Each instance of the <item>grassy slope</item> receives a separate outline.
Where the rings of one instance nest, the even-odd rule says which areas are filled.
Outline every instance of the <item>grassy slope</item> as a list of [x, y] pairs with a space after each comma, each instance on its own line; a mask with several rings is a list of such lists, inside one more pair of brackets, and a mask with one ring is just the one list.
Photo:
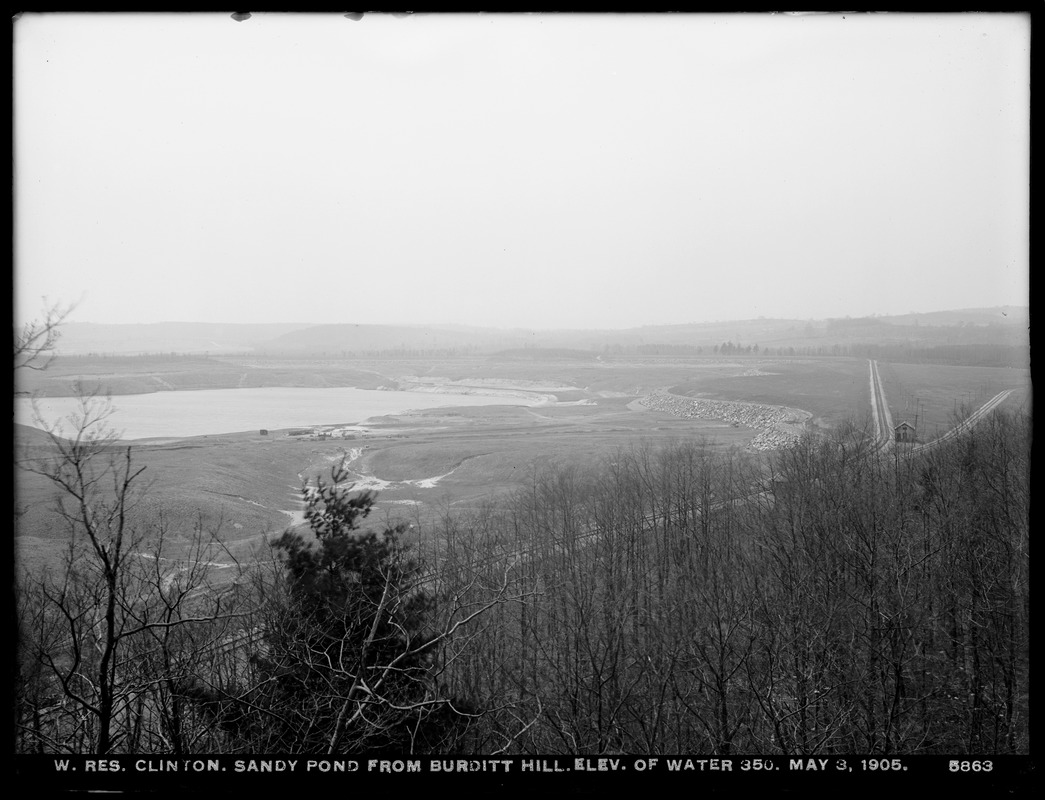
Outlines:
[[[222, 437], [202, 437], [168, 445], [135, 445], [132, 449], [134, 464], [146, 467], [139, 485], [143, 490], [131, 518], [135, 524], [154, 524], [161, 514], [178, 540], [187, 537], [198, 520], [208, 530], [220, 530], [225, 541], [236, 542], [239, 551], [268, 534], [283, 530], [291, 520], [279, 511], [296, 507], [294, 487], [300, 487], [299, 471], [308, 469], [310, 456], [297, 441], [255, 441], [245, 437]], [[16, 529], [20, 557], [29, 567], [56, 553], [67, 539], [67, 530], [54, 508], [60, 496], [53, 485], [40, 475], [16, 470], [16, 505], [21, 513]], [[19, 437], [19, 443], [33, 442], [28, 453], [21, 447], [16, 451], [24, 466], [47, 458], [48, 450], [37, 433]]]

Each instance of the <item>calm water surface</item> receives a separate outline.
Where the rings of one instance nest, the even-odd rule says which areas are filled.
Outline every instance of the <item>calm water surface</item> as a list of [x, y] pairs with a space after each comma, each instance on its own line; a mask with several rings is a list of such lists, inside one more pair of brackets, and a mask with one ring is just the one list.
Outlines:
[[[409, 391], [384, 391], [347, 388], [258, 388], [160, 392], [137, 395], [120, 395], [112, 398], [113, 413], [108, 424], [126, 439], [161, 437], [182, 437], [314, 425], [357, 424], [371, 417], [402, 413], [406, 411], [456, 406], [511, 405], [533, 406], [547, 401], [536, 395], [530, 397], [497, 395], [459, 394]], [[35, 405], [47, 423], [63, 422], [66, 431], [70, 430], [69, 415], [78, 414], [80, 406], [76, 398], [40, 398]], [[41, 427], [34, 419], [29, 399], [19, 398], [16, 405], [16, 422]]]

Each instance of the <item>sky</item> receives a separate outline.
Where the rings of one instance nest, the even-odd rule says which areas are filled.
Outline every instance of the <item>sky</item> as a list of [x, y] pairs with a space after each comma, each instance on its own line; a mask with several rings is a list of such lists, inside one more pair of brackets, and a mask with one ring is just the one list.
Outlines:
[[241, 22], [224, 13], [25, 13], [14, 24], [15, 238], [15, 320], [39, 317], [47, 304], [76, 305], [69, 321], [107, 323], [182, 322], [432, 324], [539, 328], [616, 328], [764, 317], [807, 319], [1028, 304], [1030, 15], [1011, 13], [895, 14], [437, 14], [425, 15], [255, 14]]

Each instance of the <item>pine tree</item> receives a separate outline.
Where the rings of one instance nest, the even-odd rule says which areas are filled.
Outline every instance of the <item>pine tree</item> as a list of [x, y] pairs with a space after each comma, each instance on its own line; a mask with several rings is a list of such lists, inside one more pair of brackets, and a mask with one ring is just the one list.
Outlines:
[[437, 694], [433, 674], [439, 637], [427, 624], [434, 600], [423, 588], [422, 568], [403, 543], [404, 525], [390, 526], [378, 532], [359, 529], [376, 502], [373, 492], [352, 493], [344, 463], [333, 469], [331, 479], [303, 487], [308, 537], [288, 529], [273, 545], [280, 566], [275, 579], [266, 589], [261, 645], [252, 656], [255, 690], [242, 699], [263, 713], [243, 716], [237, 731], [268, 751], [301, 752], [415, 751], [453, 729], [460, 719]]

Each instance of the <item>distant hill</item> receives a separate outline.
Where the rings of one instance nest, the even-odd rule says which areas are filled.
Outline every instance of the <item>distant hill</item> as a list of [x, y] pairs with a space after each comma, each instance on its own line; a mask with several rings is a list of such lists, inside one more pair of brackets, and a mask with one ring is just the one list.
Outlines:
[[259, 344], [293, 331], [309, 327], [306, 323], [243, 324], [166, 322], [143, 324], [103, 324], [84, 322], [70, 322], [61, 326], [61, 335], [57, 349], [58, 353], [72, 354], [205, 353], [228, 353], [250, 351]]
[[1018, 306], [1003, 306], [990, 308], [978, 308], [888, 316], [878, 318], [891, 324], [898, 325], [965, 326], [971, 325], [978, 326], [998, 325], [1003, 326], [1020, 326], [1025, 327], [1029, 325], [1029, 308]]
[[[490, 349], [505, 336], [494, 329], [474, 329], [431, 326], [406, 326], [351, 324], [323, 324], [288, 332], [259, 344], [256, 350], [260, 352], [298, 354], [305, 353], [334, 355], [394, 351], [421, 353], [456, 351], [470, 352]], [[512, 340], [512, 336], [508, 335], [505, 340]]]
[[13, 438], [16, 449], [16, 460], [23, 455], [22, 448], [28, 448], [32, 449], [49, 447], [52, 443], [52, 439], [48, 433], [38, 428], [28, 425], [20, 423], [13, 424]]
[[1022, 348], [1029, 345], [1029, 307], [1006, 306], [885, 316], [808, 320], [763, 318], [720, 322], [647, 326], [625, 329], [579, 330], [496, 329], [455, 325], [281, 324], [162, 323], [133, 325], [70, 323], [63, 326], [58, 352], [72, 354], [207, 353], [211, 355], [252, 352], [259, 355], [322, 356], [335, 357], [369, 355], [486, 355], [530, 348], [649, 354], [715, 352], [728, 344], [727, 353], [758, 345], [760, 352], [788, 350], [844, 353], [856, 345], [884, 345], [908, 348], [975, 345]]

